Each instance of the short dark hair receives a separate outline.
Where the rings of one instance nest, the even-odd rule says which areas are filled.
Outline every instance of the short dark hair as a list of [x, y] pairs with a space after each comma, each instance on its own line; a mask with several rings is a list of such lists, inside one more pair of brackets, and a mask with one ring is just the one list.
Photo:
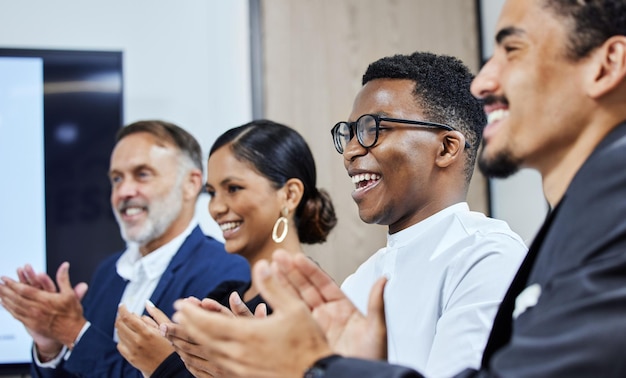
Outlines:
[[249, 163], [257, 172], [272, 182], [275, 188], [282, 188], [290, 178], [298, 178], [304, 185], [303, 196], [296, 210], [294, 218], [297, 226], [300, 242], [310, 244], [324, 242], [337, 221], [333, 205], [327, 192], [316, 188], [316, 171], [315, 164], [311, 151], [302, 136], [296, 131], [287, 126], [268, 120], [256, 120], [241, 126], [230, 129], [217, 138], [210, 150], [209, 157], [217, 150], [228, 143], [236, 158], [241, 161]]
[[486, 116], [482, 107], [482, 103], [471, 94], [470, 89], [473, 76], [467, 67], [458, 59], [452, 56], [438, 55], [426, 52], [416, 52], [409, 55], [396, 55], [383, 58], [369, 65], [362, 79], [363, 85], [372, 80], [379, 79], [408, 79], [415, 83], [414, 97], [423, 110], [428, 121], [446, 124], [463, 133], [471, 147], [467, 151], [466, 165], [465, 170], [467, 183], [471, 180], [477, 152], [482, 136], [482, 132], [486, 122]]
[[556, 14], [571, 22], [569, 26], [568, 57], [574, 60], [578, 60], [585, 57], [596, 48], [600, 46], [609, 38], [616, 35], [626, 35], [626, 1], [622, 0], [544, 0], [544, 7]]
[[130, 124], [120, 129], [116, 135], [116, 142], [118, 142], [127, 136], [136, 133], [145, 132], [150, 134], [165, 142], [175, 145], [184, 156], [188, 158], [195, 168], [203, 172], [202, 155], [201, 148], [197, 140], [188, 132], [175, 124], [159, 120], [142, 120]]

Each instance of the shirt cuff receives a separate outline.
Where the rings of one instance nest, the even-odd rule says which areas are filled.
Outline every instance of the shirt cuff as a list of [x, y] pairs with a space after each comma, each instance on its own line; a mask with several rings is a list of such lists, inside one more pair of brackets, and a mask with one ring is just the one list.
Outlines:
[[38, 356], [36, 345], [33, 343], [32, 353], [33, 355], [33, 360], [38, 367], [45, 368], [56, 368], [60, 363], [64, 356], [69, 349], [64, 345], [60, 352], [56, 355], [54, 359], [46, 362], [41, 362]]
[[64, 357], [65, 360], [69, 359], [70, 356], [74, 348], [79, 342], [82, 337], [89, 328], [90, 327], [90, 323], [91, 322], [87, 321], [82, 328], [75, 340], [72, 344], [71, 347], [73, 349], [68, 349], [68, 350]]

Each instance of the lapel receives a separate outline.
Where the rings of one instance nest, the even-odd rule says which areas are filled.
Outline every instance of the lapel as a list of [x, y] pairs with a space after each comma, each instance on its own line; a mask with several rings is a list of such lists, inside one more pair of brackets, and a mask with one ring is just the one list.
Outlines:
[[514, 278], [501, 303], [498, 310], [486, 345], [483, 353], [482, 362], [482, 366], [487, 368], [490, 360], [494, 353], [510, 341], [512, 331], [513, 313], [515, 306], [515, 301], [519, 294], [526, 288], [529, 276], [537, 257], [539, 251], [554, 219], [559, 208], [558, 204], [555, 209], [549, 213], [547, 217], [532, 243], [527, 254]]
[[150, 299], [157, 307], [159, 307], [164, 296], [169, 288], [173, 287], [179, 268], [184, 264], [190, 260], [191, 256], [201, 242], [204, 236], [198, 225], [186, 239], [172, 259], [168, 266], [161, 277]]

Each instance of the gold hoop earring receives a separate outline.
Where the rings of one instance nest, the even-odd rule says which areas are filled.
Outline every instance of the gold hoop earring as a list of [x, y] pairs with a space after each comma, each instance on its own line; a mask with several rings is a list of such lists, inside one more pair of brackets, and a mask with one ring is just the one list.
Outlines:
[[[282, 215], [278, 218], [274, 225], [272, 233], [272, 238], [274, 242], [278, 244], [284, 241], [287, 235], [288, 231], [288, 220], [285, 215], [288, 215], [288, 211], [285, 207], [282, 211]], [[280, 236], [278, 234], [278, 229], [281, 223], [283, 224], [283, 228], [282, 232]]]

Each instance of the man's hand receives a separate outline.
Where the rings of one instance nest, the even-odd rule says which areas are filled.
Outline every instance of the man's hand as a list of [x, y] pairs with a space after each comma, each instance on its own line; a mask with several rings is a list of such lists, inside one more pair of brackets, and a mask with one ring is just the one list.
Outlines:
[[253, 280], [268, 303], [274, 310], [273, 314], [264, 318], [230, 317], [207, 311], [188, 301], [177, 301], [174, 306], [178, 309], [173, 318], [188, 335], [193, 335], [193, 339], [205, 352], [211, 362], [230, 377], [288, 377], [301, 376], [307, 367], [320, 358], [332, 354], [323, 333], [306, 305], [290, 287], [278, 270], [272, 270], [266, 261], [261, 261], [253, 267]]
[[329, 343], [334, 352], [345, 356], [372, 359], [387, 359], [387, 342], [383, 295], [386, 279], [382, 278], [376, 282], [371, 291], [369, 300], [367, 317], [360, 312], [341, 290], [339, 286], [314, 262], [303, 255], [291, 255], [284, 251], [279, 250], [274, 253], [273, 259], [290, 284], [298, 293], [312, 311], [315, 318], [324, 332]]
[[160, 322], [169, 321], [168, 317], [151, 304], [147, 304], [146, 308], [153, 318], [145, 316], [141, 317], [128, 311], [126, 307], [122, 304], [118, 309], [118, 316], [115, 323], [119, 340], [117, 347], [118, 350], [127, 361], [147, 376], [151, 375], [156, 369], [170, 354], [174, 352], [174, 348], [168, 340], [161, 335], [159, 328]]
[[69, 263], [65, 262], [58, 269], [56, 278], [59, 289], [57, 292], [51, 279], [44, 274], [37, 274], [28, 266], [18, 270], [19, 283], [7, 277], [2, 277], [0, 285], [0, 297], [3, 307], [15, 318], [22, 323], [33, 338], [42, 361], [50, 359], [60, 352], [63, 345], [71, 347], [86, 322], [80, 302], [87, 290], [87, 284], [81, 283], [72, 288], [69, 277]]

